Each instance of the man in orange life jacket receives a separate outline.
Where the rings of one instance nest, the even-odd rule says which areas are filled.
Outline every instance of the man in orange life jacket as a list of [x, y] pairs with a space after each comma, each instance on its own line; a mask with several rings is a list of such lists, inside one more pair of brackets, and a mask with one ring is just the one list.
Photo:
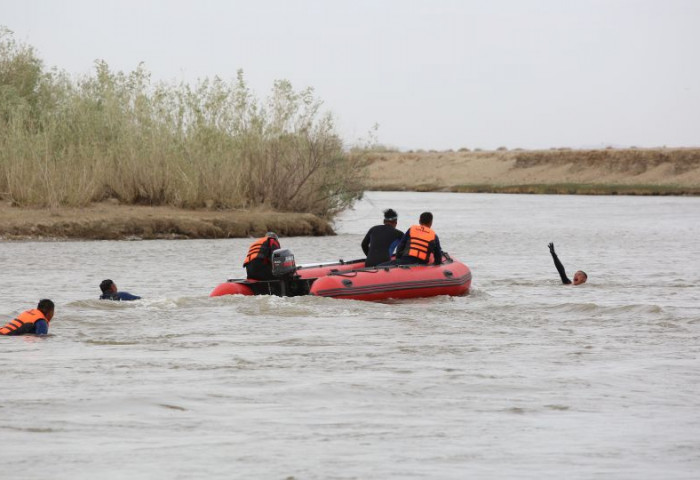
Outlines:
[[431, 228], [433, 219], [432, 212], [424, 212], [420, 215], [419, 222], [421, 224], [411, 226], [406, 232], [397, 247], [397, 264], [428, 264], [431, 253], [434, 255], [434, 264], [438, 265], [442, 263], [442, 252], [438, 237]]
[[269, 280], [274, 279], [272, 272], [272, 264], [271, 259], [273, 251], [281, 248], [277, 235], [272, 232], [268, 232], [265, 236], [257, 240], [251, 244], [243, 264], [246, 269], [248, 279]]
[[49, 324], [54, 315], [55, 307], [53, 302], [48, 299], [42, 299], [38, 304], [37, 308], [26, 311], [22, 313], [16, 318], [2, 327], [0, 327], [0, 335], [8, 335], [8, 336], [29, 334], [44, 335], [48, 334]]

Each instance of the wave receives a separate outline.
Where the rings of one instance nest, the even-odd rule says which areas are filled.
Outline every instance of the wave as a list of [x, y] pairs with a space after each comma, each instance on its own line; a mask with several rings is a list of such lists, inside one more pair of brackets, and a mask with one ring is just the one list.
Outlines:
[[646, 315], [655, 315], [664, 314], [665, 310], [662, 306], [655, 304], [640, 304], [638, 303], [612, 306], [603, 304], [589, 302], [585, 303], [574, 303], [572, 302], [555, 305], [548, 307], [551, 310], [564, 313], [594, 313], [613, 316]]

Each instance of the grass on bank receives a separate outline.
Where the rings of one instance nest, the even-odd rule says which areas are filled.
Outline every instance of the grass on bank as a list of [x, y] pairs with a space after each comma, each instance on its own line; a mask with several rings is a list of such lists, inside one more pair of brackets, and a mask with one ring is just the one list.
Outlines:
[[540, 194], [569, 194], [592, 195], [642, 195], [646, 196], [653, 195], [659, 196], [670, 195], [700, 195], [700, 187], [691, 187], [675, 185], [639, 185], [617, 184], [590, 184], [568, 183], [555, 183], [553, 184], [534, 184], [504, 185], [478, 184], [458, 185], [450, 188], [449, 191], [463, 193], [495, 193]]
[[130, 73], [113, 72], [105, 61], [96, 61], [94, 74], [76, 79], [59, 69], [47, 70], [32, 47], [15, 41], [11, 31], [0, 27], [0, 196], [19, 206], [82, 206], [113, 197], [126, 204], [166, 205], [189, 208], [247, 208], [263, 206], [282, 211], [310, 212], [328, 219], [354, 202], [363, 193], [366, 173], [364, 156], [345, 151], [330, 114], [321, 112], [321, 102], [310, 88], [296, 91], [287, 80], [276, 81], [269, 97], [261, 101], [252, 93], [240, 71], [235, 81], [227, 82], [216, 77], [191, 84], [153, 83], [143, 64]]
[[700, 196], [700, 187], [677, 185], [612, 184], [564, 183], [540, 184], [514, 184], [510, 185], [496, 184], [465, 184], [450, 186], [439, 185], [434, 183], [422, 183], [409, 186], [389, 183], [371, 186], [371, 190], [378, 191], [405, 191], [430, 192], [481, 193], [534, 194], [567, 195], [609, 195], [672, 196]]

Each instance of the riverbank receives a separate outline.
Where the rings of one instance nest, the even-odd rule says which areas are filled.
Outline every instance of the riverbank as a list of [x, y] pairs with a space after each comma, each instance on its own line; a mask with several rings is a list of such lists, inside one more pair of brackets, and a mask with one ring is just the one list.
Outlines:
[[459, 151], [423, 152], [376, 151], [369, 155], [369, 189], [374, 190], [479, 192], [494, 193], [600, 194], [651, 195], [700, 195], [700, 148], [682, 148], [674, 149], [660, 148], [656, 149], [617, 149], [583, 150], [557, 149], [538, 151], [509, 150], [487, 151], [471, 151], [465, 148]]
[[12, 207], [6, 202], [0, 204], [0, 239], [13, 240], [40, 239], [74, 239], [97, 240], [235, 238], [260, 236], [271, 230], [282, 236], [304, 236], [333, 235], [334, 231], [328, 222], [312, 214], [279, 212], [260, 210], [245, 211], [241, 210], [226, 211], [192, 210], [164, 207], [122, 205], [108, 202], [100, 203], [84, 208], [35, 209]]
[[[368, 153], [367, 190], [431, 191], [498, 193], [661, 195], [700, 195], [700, 149], [632, 149], [523, 151], [519, 150], [422, 152], [374, 151]], [[254, 237], [273, 230], [282, 236], [307, 236], [330, 235], [334, 233], [330, 223], [313, 214], [297, 213], [283, 213], [265, 210], [237, 210], [225, 211], [125, 205], [115, 201], [99, 203], [83, 208], [34, 209], [13, 207], [7, 202], [0, 203], [0, 239], [75, 239], [96, 240], [229, 238]]]

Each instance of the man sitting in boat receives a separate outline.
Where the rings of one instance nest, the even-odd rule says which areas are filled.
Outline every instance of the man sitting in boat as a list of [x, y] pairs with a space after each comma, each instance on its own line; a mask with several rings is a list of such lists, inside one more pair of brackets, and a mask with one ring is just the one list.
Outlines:
[[269, 280], [275, 279], [272, 273], [272, 263], [271, 259], [273, 251], [281, 248], [277, 235], [273, 232], [267, 232], [265, 236], [253, 242], [250, 246], [243, 265], [246, 269], [248, 279]]
[[382, 263], [390, 261], [395, 248], [403, 236], [402, 232], [396, 228], [397, 224], [397, 213], [392, 209], [388, 209], [384, 211], [384, 220], [383, 224], [371, 227], [362, 241], [361, 248], [366, 256], [365, 267], [369, 267], [378, 265]]
[[560, 276], [562, 283], [566, 285], [581, 285], [587, 281], [587, 274], [581, 270], [576, 271], [573, 278], [573, 281], [567, 277], [563, 264], [560, 261], [555, 251], [553, 243], [549, 243], [548, 246], [554, 262], [556, 268]]
[[433, 220], [433, 216], [431, 212], [423, 212], [420, 216], [419, 221], [419, 225], [413, 225], [408, 229], [397, 247], [397, 257], [396, 264], [400, 265], [411, 264], [428, 264], [432, 253], [434, 257], [434, 264], [438, 265], [442, 263], [442, 252], [438, 237], [431, 228]]
[[129, 301], [142, 299], [141, 297], [129, 293], [124, 291], [119, 291], [115, 283], [110, 279], [105, 279], [100, 284], [100, 288], [103, 294], [100, 296], [100, 300]]

